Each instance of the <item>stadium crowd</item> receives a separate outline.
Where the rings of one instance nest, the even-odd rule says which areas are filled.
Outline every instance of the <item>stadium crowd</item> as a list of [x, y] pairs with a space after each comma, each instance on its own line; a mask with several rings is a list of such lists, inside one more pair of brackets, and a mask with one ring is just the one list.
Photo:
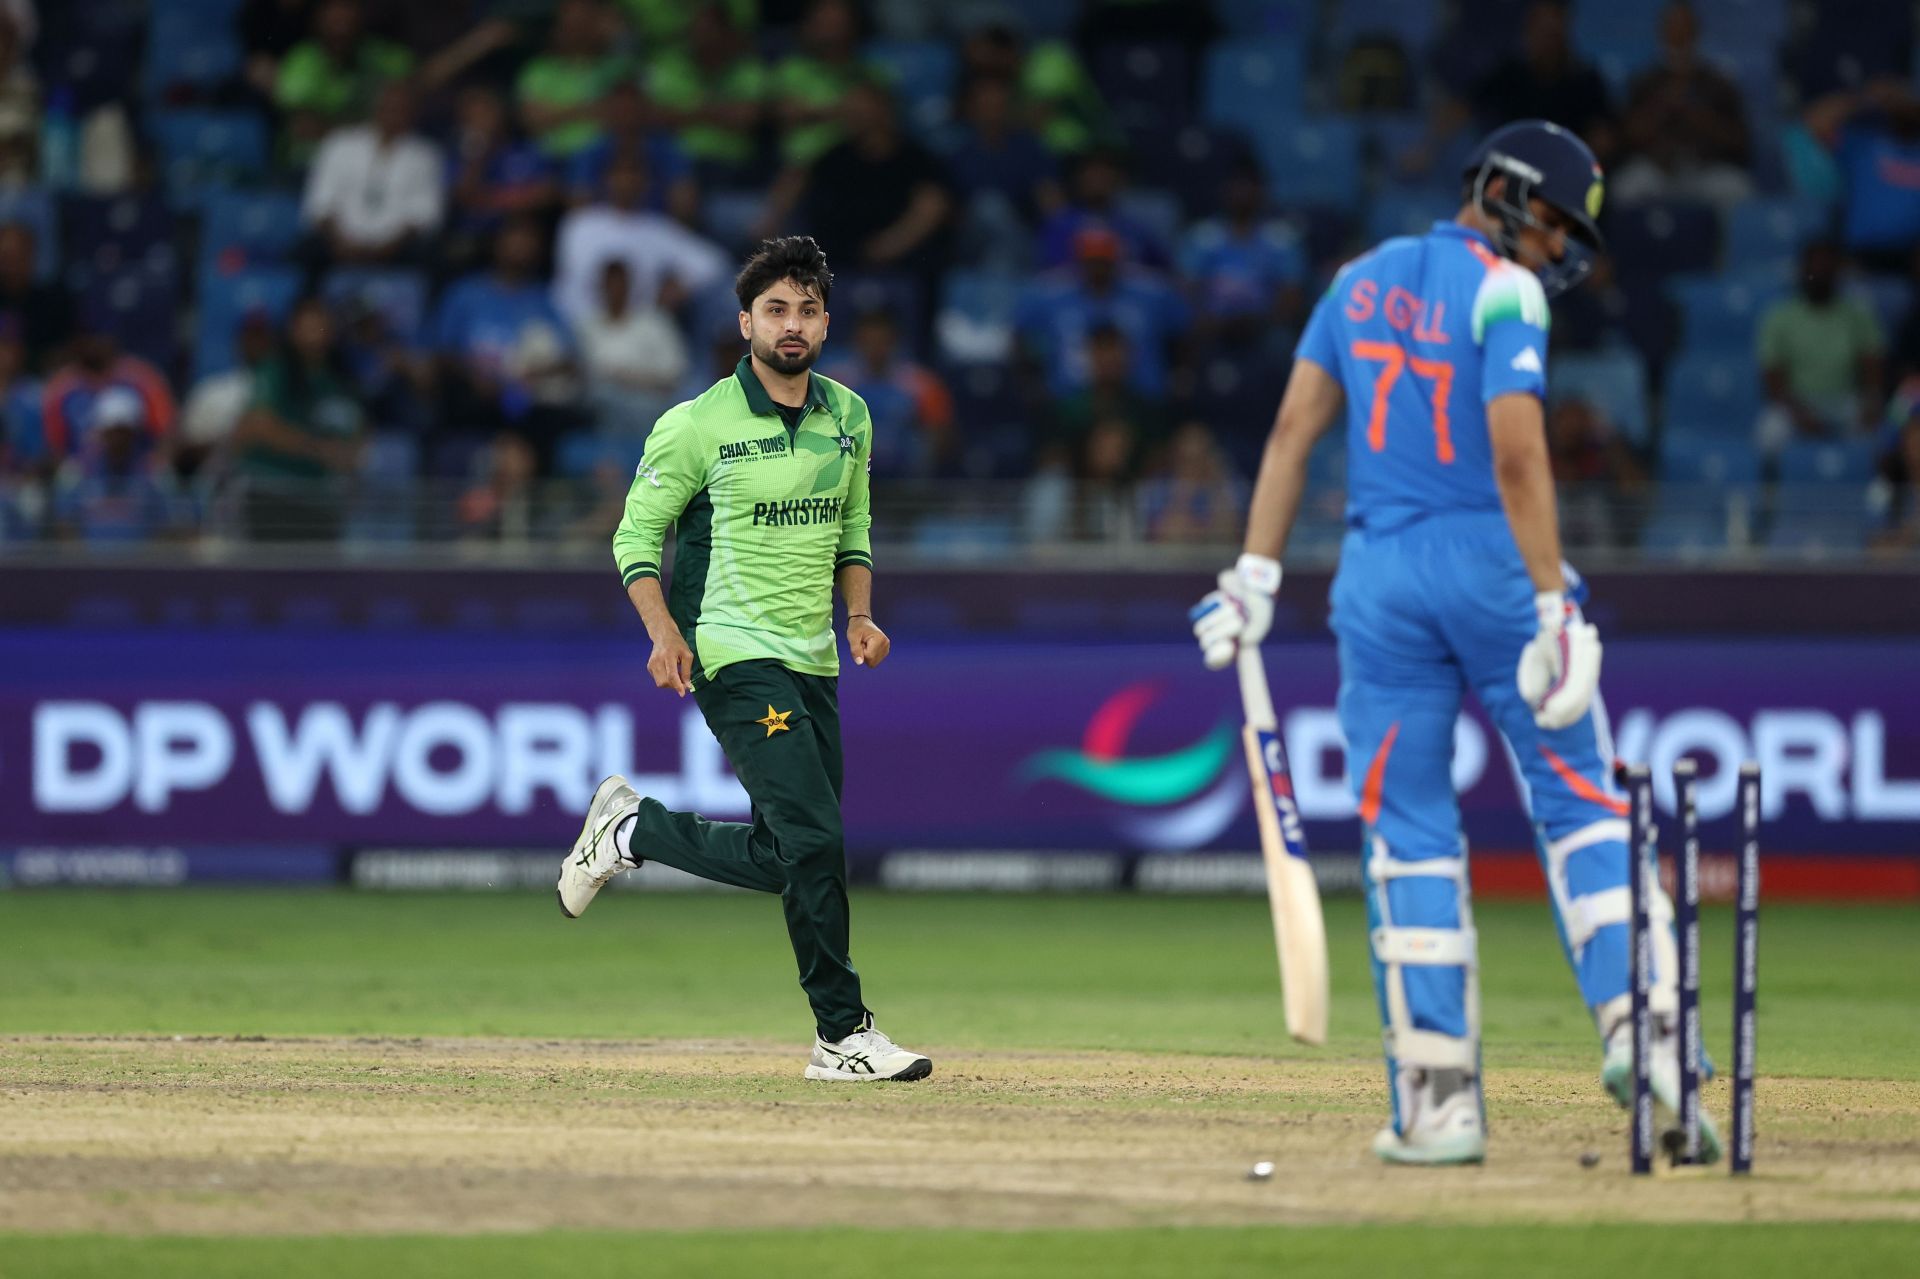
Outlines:
[[[1608, 168], [1608, 258], [1555, 311], [1550, 435], [1570, 542], [1682, 555], [1745, 548], [1912, 551], [1920, 534], [1920, 116], [1912, 6], [1855, 0], [1267, 0], [947, 0], [411, 0], [371, 7], [359, 0], [0, 1], [0, 540], [155, 541], [218, 533], [262, 540], [600, 538], [612, 525], [642, 437], [660, 411], [724, 375], [740, 354], [731, 271], [756, 237], [799, 230], [820, 238], [837, 270], [825, 372], [864, 395], [875, 417], [877, 493], [946, 495], [909, 524], [921, 545], [1003, 546], [1024, 538], [1229, 540], [1306, 311], [1336, 265], [1380, 236], [1419, 230], [1458, 207], [1460, 160], [1480, 132], [1510, 118], [1547, 117], [1579, 130]], [[1315, 454], [1316, 503], [1328, 538], [1338, 534], [1339, 441]], [[967, 493], [1014, 487], [1017, 503], [969, 509]]]

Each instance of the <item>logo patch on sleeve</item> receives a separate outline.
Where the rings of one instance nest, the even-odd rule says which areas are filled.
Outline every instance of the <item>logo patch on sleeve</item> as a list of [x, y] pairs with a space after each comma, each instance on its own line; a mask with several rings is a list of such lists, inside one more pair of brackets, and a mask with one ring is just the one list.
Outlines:
[[1543, 373], [1543, 365], [1536, 349], [1532, 346], [1527, 346], [1511, 361], [1510, 367], [1517, 371], [1538, 374]]

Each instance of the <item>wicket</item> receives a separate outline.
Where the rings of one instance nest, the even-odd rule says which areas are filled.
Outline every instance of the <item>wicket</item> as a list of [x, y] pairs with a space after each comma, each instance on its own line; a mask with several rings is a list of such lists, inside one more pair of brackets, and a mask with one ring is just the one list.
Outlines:
[[[1654, 1029], [1650, 997], [1653, 984], [1653, 905], [1659, 879], [1659, 838], [1653, 818], [1652, 774], [1642, 763], [1625, 768], [1630, 830], [1629, 943], [1633, 1077], [1630, 1134], [1631, 1169], [1637, 1176], [1652, 1172], [1655, 1143], [1651, 1070]], [[1699, 1005], [1700, 986], [1698, 769], [1693, 759], [1679, 759], [1673, 766], [1675, 805], [1682, 833], [1674, 873], [1674, 928], [1677, 953], [1677, 1029], [1679, 1037], [1679, 1131], [1667, 1137], [1667, 1154], [1675, 1166], [1700, 1162], [1700, 1089], [1703, 1052]], [[1729, 1169], [1737, 1175], [1751, 1172], [1756, 1039], [1757, 941], [1759, 886], [1758, 841], [1761, 800], [1759, 764], [1749, 761], [1738, 770], [1736, 806], [1741, 821], [1741, 844], [1737, 865], [1733, 1009], [1732, 1096]]]

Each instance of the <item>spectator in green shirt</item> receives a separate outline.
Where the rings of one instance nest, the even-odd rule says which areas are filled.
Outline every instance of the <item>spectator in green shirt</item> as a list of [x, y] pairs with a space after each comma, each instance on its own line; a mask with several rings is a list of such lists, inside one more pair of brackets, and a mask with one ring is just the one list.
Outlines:
[[697, 5], [689, 0], [615, 0], [638, 36], [641, 47], [651, 56], [657, 51], [681, 50], [691, 41], [706, 9], [717, 9], [721, 20], [737, 30], [748, 31], [756, 26], [759, 14], [757, 0], [719, 0]]
[[235, 437], [238, 473], [244, 478], [243, 509], [249, 537], [257, 541], [338, 540], [345, 506], [344, 479], [358, 467], [364, 422], [362, 412], [340, 370], [332, 319], [324, 301], [311, 297], [297, 304], [288, 319], [286, 347], [255, 375], [253, 404], [240, 421]]
[[1800, 264], [1801, 293], [1776, 303], [1762, 318], [1757, 352], [1767, 401], [1757, 428], [1757, 444], [1764, 456], [1775, 456], [1795, 435], [1817, 437], [1871, 429], [1877, 424], [1882, 406], [1884, 334], [1870, 306], [1838, 293], [1843, 257], [1838, 243], [1821, 239], [1803, 248]]
[[601, 118], [603, 98], [632, 70], [626, 58], [608, 51], [618, 18], [596, 0], [562, 0], [556, 7], [547, 49], [521, 69], [515, 92], [527, 131], [545, 154], [556, 159], [567, 159], [599, 142], [604, 134]]
[[769, 84], [769, 71], [754, 51], [743, 24], [735, 19], [727, 5], [709, 2], [693, 14], [685, 45], [666, 48], [651, 58], [645, 74], [645, 87], [659, 125], [675, 131], [682, 150], [709, 181], [750, 177], [757, 157], [759, 128], [763, 120]]
[[872, 75], [858, 56], [858, 16], [847, 0], [815, 0], [808, 10], [800, 31], [800, 50], [779, 62], [773, 69], [770, 95], [775, 125], [781, 130], [781, 157], [789, 167], [805, 167], [836, 145], [845, 135], [840, 121], [841, 103], [852, 88]]
[[306, 165], [323, 134], [337, 126], [368, 114], [376, 89], [386, 81], [405, 78], [413, 68], [413, 57], [406, 49], [366, 34], [360, 0], [325, 0], [314, 12], [311, 36], [294, 47], [280, 65], [274, 96], [276, 105], [287, 114], [287, 132], [283, 142], [286, 160], [297, 167]]
[[1018, 85], [1025, 123], [1039, 133], [1049, 150], [1057, 154], [1078, 154], [1100, 143], [1121, 141], [1099, 90], [1071, 46], [1059, 40], [1042, 41], [1029, 50], [1022, 50], [1018, 36], [1007, 26], [993, 24], [971, 35], [963, 50], [964, 80], [986, 77], [1003, 79]]

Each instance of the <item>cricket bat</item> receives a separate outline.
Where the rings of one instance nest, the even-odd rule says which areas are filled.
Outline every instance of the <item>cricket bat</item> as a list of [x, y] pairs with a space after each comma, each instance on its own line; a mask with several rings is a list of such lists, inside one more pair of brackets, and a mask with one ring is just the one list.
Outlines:
[[1256, 646], [1242, 646], [1236, 660], [1246, 723], [1242, 734], [1252, 787], [1278, 956], [1287, 1031], [1296, 1041], [1317, 1046], [1326, 1042], [1329, 1011], [1328, 957], [1322, 905], [1307, 850], [1262, 659]]

